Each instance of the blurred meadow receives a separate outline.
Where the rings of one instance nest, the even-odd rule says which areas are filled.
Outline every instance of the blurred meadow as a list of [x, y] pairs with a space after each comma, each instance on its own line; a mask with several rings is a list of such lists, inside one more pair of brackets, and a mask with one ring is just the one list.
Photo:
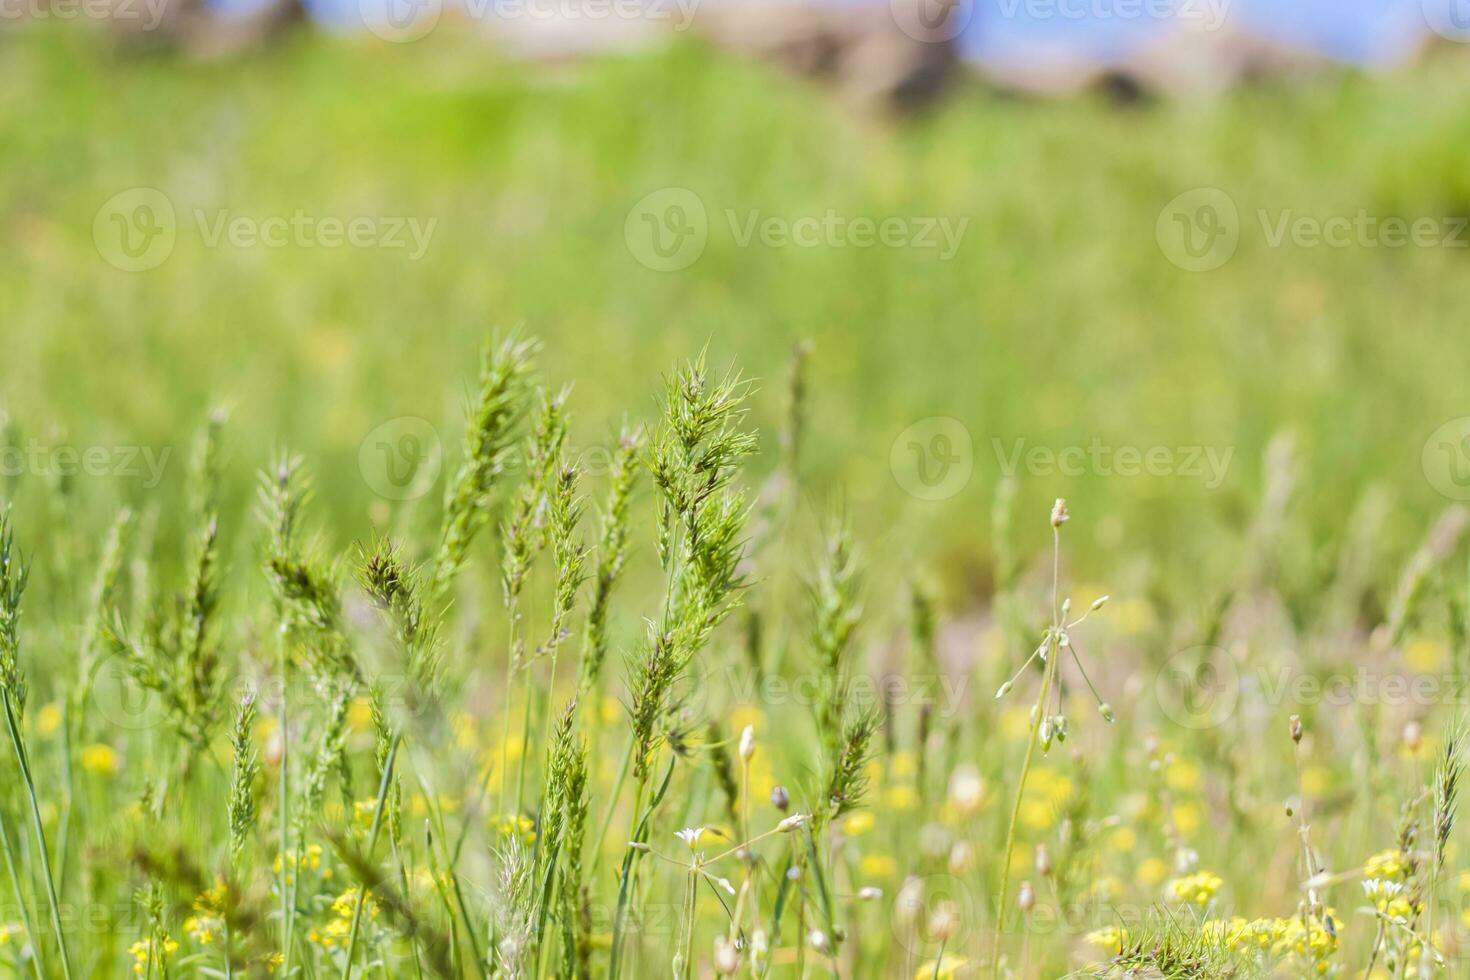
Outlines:
[[[530, 64], [455, 31], [406, 45], [306, 29], [226, 60], [194, 60], [61, 24], [0, 33], [0, 289], [5, 498], [30, 587], [3, 596], [10, 727], [0, 777], [8, 872], [0, 905], [0, 976], [275, 975], [632, 976], [1100, 976], [1464, 976], [1470, 873], [1454, 806], [1470, 615], [1465, 301], [1470, 290], [1470, 56], [1450, 45], [1390, 72], [1333, 69], [1191, 99], [1120, 103], [1099, 90], [1047, 101], [999, 93], [972, 77], [908, 116], [854, 109], [829, 90], [689, 36], [633, 53]], [[691, 504], [668, 558], [656, 529], [678, 496], [641, 474], [632, 490], [628, 558], [608, 612], [606, 668], [586, 674], [619, 432], [687, 436], [661, 402], [667, 384], [699, 403], [731, 367], [750, 380], [748, 416], [712, 414], [711, 432], [760, 431], [751, 459], [708, 464], [754, 505], [749, 519]], [[476, 448], [482, 346], [511, 336], [540, 338], [534, 377], [552, 392], [569, 383], [567, 434], [532, 445], [539, 403], [512, 385], [523, 415]], [[505, 610], [520, 501], [533, 546], [519, 621]], [[585, 858], [571, 859], [573, 729], [583, 749]], [[168, 249], [156, 263], [118, 245], [168, 208]], [[1077, 630], [1086, 684], [1061, 630], [1105, 592], [1113, 598]], [[725, 520], [743, 545], [715, 559], [692, 550]], [[455, 503], [478, 452], [506, 473]], [[336, 245], [321, 221], [361, 219], [371, 242]], [[666, 460], [673, 484], [702, 475], [692, 443]], [[892, 220], [902, 240], [860, 244], [853, 222]], [[210, 467], [194, 464], [211, 411], [223, 421]], [[692, 219], [700, 245], [670, 258], [659, 246]], [[688, 860], [734, 849], [707, 886]], [[374, 677], [411, 692], [369, 711]], [[728, 557], [750, 588], [699, 576]], [[675, 840], [675, 830], [719, 826], [717, 843]], [[452, 556], [456, 513], [478, 534]], [[747, 843], [794, 813], [811, 822]], [[672, 684], [653, 682], [666, 635]], [[230, 732], [245, 695], [256, 727]], [[1391, 221], [1427, 231], [1395, 245]], [[645, 916], [627, 926], [624, 885]]]

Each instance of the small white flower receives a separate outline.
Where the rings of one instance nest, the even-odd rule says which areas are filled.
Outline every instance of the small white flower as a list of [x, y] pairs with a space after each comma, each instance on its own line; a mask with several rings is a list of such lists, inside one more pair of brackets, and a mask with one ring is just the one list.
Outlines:
[[696, 828], [686, 828], [675, 833], [679, 839], [685, 842], [688, 847], [691, 851], [697, 848], [702, 837], [706, 833], [706, 828], [702, 827]]
[[777, 831], [783, 833], [787, 833], [795, 830], [807, 823], [810, 819], [810, 815], [806, 814], [798, 813], [787, 817], [780, 822], [777, 827]]
[[739, 743], [739, 754], [741, 759], [747, 762], [753, 757], [755, 750], [755, 737], [753, 726], [747, 725], [743, 730]]

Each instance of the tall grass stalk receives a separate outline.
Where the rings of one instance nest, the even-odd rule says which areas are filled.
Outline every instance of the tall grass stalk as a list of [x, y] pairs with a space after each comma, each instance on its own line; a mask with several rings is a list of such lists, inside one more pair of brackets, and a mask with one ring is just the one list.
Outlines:
[[[20, 633], [21, 602], [29, 580], [29, 568], [14, 552], [14, 536], [8, 507], [0, 516], [0, 703], [3, 707], [6, 726], [25, 788], [53, 927], [61, 961], [62, 975], [69, 980], [71, 973], [70, 958], [60, 911], [60, 904], [31, 764], [20, 723], [20, 716], [24, 709], [27, 690], [24, 674], [20, 665]], [[32, 935], [32, 941], [39, 944], [39, 938]]]
[[1059, 586], [1060, 542], [1060, 521], [1054, 516], [1052, 522], [1053, 536], [1052, 589], [1051, 609], [1052, 623], [1045, 642], [1046, 654], [1042, 681], [1035, 705], [1032, 710], [1027, 749], [1018, 779], [1004, 847], [991, 966], [992, 977], [999, 978], [1011, 866], [1018, 822], [1026, 784], [1032, 765], [1042, 726], [1048, 723], [1045, 714], [1061, 652], [1059, 642], [1062, 627]]
[[32, 945], [33, 952], [30, 958], [37, 980], [45, 980], [40, 945], [30, 913], [31, 902], [22, 888], [17, 869], [18, 859], [15, 852], [7, 817], [4, 810], [0, 807], [0, 849], [3, 849], [7, 872], [27, 936]]

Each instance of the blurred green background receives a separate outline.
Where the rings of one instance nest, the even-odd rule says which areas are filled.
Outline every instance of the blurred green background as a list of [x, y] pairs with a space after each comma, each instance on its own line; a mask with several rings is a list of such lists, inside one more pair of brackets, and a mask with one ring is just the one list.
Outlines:
[[[177, 495], [185, 480], [189, 438], [212, 403], [229, 406], [237, 508], [248, 505], [251, 472], [287, 446], [312, 461], [319, 503], [340, 541], [360, 537], [384, 505], [359, 469], [359, 447], [377, 425], [407, 415], [431, 420], [451, 454], [482, 337], [516, 327], [545, 339], [544, 377], [576, 382], [574, 443], [597, 446], [620, 421], [650, 417], [663, 370], [702, 349], [760, 379], [765, 469], [774, 466], [792, 345], [811, 341], [802, 499], [813, 513], [839, 500], [852, 512], [882, 577], [932, 567], [955, 605], [985, 593], [994, 573], [990, 515], [1005, 453], [1025, 446], [1204, 447], [1232, 454], [1222, 479], [1020, 469], [1020, 551], [1042, 551], [1051, 498], [1071, 499], [1081, 575], [1109, 574], [1175, 596], [1238, 570], [1262, 493], [1264, 448], [1279, 431], [1296, 436], [1304, 580], [1327, 575], [1355, 505], [1372, 483], [1386, 486], [1396, 503], [1382, 548], [1403, 550], [1446, 502], [1426, 478], [1420, 455], [1435, 428], [1466, 411], [1468, 233], [1457, 247], [1273, 247], [1259, 216], [1430, 216], [1449, 223], [1470, 212], [1470, 60], [1447, 53], [1383, 78], [1333, 71], [1304, 82], [1239, 89], [1218, 99], [1121, 107], [1096, 96], [1034, 103], [963, 86], [926, 114], [898, 121], [853, 111], [819, 88], [685, 39], [651, 52], [560, 66], [516, 64], [471, 38], [442, 34], [406, 47], [305, 33], [229, 61], [204, 64], [116, 48], [88, 31], [35, 28], [0, 36], [0, 297], [5, 403], [14, 437], [47, 445], [171, 447], [163, 493]], [[436, 225], [423, 258], [374, 247], [208, 247], [195, 212], [217, 216], [413, 217]], [[816, 216], [967, 221], [952, 259], [928, 249], [741, 245], [725, 215]], [[138, 186], [159, 189], [177, 210], [177, 243], [156, 269], [121, 271], [98, 250], [93, 221], [113, 196]], [[708, 244], [688, 268], [660, 272], [641, 264], [625, 233], [631, 210], [649, 193], [674, 186], [694, 192], [708, 212]], [[1239, 210], [1239, 246], [1220, 268], [1192, 273], [1169, 261], [1157, 226], [1172, 199], [1202, 186], [1222, 190]], [[969, 438], [971, 473], [937, 501], [913, 496], [890, 460], [901, 432], [936, 415], [960, 420]], [[76, 479], [76, 498], [101, 505], [149, 497], [137, 477]]]

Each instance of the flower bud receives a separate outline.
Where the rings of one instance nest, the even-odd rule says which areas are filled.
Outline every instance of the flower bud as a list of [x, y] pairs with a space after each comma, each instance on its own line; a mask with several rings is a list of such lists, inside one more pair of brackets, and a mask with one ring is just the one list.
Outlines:
[[1051, 514], [1050, 521], [1052, 528], [1058, 528], [1069, 519], [1068, 511], [1066, 502], [1064, 498], [1057, 498], [1055, 502]]
[[1417, 753], [1422, 745], [1422, 727], [1418, 721], [1410, 721], [1405, 726], [1403, 736], [1404, 746], [1412, 753]]
[[1048, 851], [1044, 844], [1039, 844], [1036, 849], [1035, 856], [1035, 867], [1037, 874], [1043, 878], [1049, 878], [1053, 870], [1053, 865]]
[[1029, 914], [1035, 906], [1035, 893], [1030, 881], [1023, 881], [1019, 887], [1018, 900], [1018, 906], [1023, 914]]
[[770, 794], [771, 803], [780, 811], [784, 813], [789, 807], [789, 794], [785, 787], [781, 785], [776, 785], [772, 790]]
[[810, 820], [810, 815], [801, 813], [796, 813], [783, 819], [776, 828], [779, 833], [789, 833], [799, 828], [805, 824]]
[[961, 816], [970, 816], [981, 806], [984, 793], [984, 781], [977, 767], [972, 764], [965, 763], [956, 767], [950, 777], [948, 785], [948, 797], [951, 804]]
[[717, 973], [726, 976], [734, 975], [739, 970], [739, 956], [733, 944], [724, 935], [716, 935], [714, 943], [713, 963]]
[[953, 936], [959, 924], [959, 914], [954, 903], [947, 901], [940, 901], [935, 907], [929, 919], [929, 931], [933, 939], [943, 943]]
[[739, 747], [739, 754], [741, 759], [746, 762], [750, 761], [754, 754], [755, 748], [755, 735], [753, 730], [753, 726], [747, 725], [744, 729], [740, 738]]

